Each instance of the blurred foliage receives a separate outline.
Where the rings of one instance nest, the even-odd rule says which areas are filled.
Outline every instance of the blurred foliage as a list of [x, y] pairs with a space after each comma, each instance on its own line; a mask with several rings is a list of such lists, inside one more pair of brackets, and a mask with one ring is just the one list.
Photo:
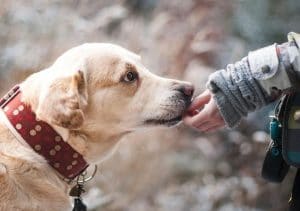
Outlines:
[[[38, 0], [1, 0], [0, 11], [0, 88], [3, 93], [30, 74], [47, 67], [65, 50], [85, 42], [114, 42], [140, 54], [148, 68], [156, 74], [190, 81], [194, 83], [199, 94], [204, 88], [207, 77], [211, 72], [245, 56], [248, 51], [276, 42], [284, 42], [288, 31], [299, 31], [299, 16], [300, 4], [299, 0], [231, 0], [227, 1], [207, 0], [103, 0], [99, 1], [87, 0], [42, 1]], [[171, 129], [156, 129], [138, 132], [127, 137], [121, 142], [119, 149], [112, 158], [101, 164], [100, 173], [92, 183], [85, 199], [91, 209], [111, 211], [153, 211], [234, 211], [278, 211], [287, 210], [287, 203], [291, 186], [293, 170], [283, 184], [271, 184], [260, 178], [260, 169], [269, 140], [267, 134], [261, 130], [266, 126], [261, 116], [267, 116], [268, 108], [258, 116], [254, 114], [236, 130], [226, 130], [211, 134], [202, 134], [181, 125]]]

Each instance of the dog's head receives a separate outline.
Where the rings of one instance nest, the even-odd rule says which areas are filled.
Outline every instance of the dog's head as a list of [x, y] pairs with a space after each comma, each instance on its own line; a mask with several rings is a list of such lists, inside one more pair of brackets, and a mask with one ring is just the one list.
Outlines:
[[127, 50], [116, 45], [95, 43], [91, 44], [85, 44], [70, 50], [57, 59], [57, 60], [46, 72], [46, 80], [41, 88], [42, 89], [37, 108], [37, 117], [58, 126], [73, 130], [79, 129], [83, 127], [89, 130], [99, 130], [103, 129], [112, 130], [118, 133], [129, 132], [142, 127], [161, 125], [171, 126], [179, 122], [183, 113], [190, 103], [193, 92], [193, 86], [189, 83], [160, 77], [153, 74], [144, 67], [139, 56]]
[[146, 128], [160, 125], [169, 126], [177, 124], [191, 101], [194, 89], [190, 83], [160, 77], [153, 74], [144, 67], [139, 56], [121, 47], [110, 44], [95, 44], [87, 44], [71, 49], [64, 54], [50, 67], [29, 77], [23, 84], [24, 91], [23, 96], [24, 101], [30, 104], [38, 119], [45, 121], [55, 128], [63, 137], [67, 141], [87, 159], [92, 162], [98, 162], [107, 157], [113, 147], [123, 135], [141, 128]]

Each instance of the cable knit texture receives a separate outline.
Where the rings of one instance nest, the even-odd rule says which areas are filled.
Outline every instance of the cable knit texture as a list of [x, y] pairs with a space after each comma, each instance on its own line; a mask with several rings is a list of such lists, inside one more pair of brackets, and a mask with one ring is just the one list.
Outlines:
[[209, 80], [207, 84], [207, 88], [211, 91], [219, 109], [222, 116], [226, 123], [227, 127], [233, 128], [238, 125], [241, 120], [241, 118], [247, 116], [248, 112], [254, 111], [262, 107], [267, 104], [270, 100], [268, 95], [261, 87], [254, 77], [252, 76], [248, 62], [247, 57], [236, 63], [228, 65], [226, 69], [219, 70], [214, 73], [210, 75]]

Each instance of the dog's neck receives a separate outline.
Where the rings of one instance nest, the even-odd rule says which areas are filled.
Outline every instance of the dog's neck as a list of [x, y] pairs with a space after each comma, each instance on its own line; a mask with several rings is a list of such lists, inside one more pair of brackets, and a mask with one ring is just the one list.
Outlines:
[[[45, 119], [41, 119], [48, 123], [58, 134], [62, 136], [64, 140], [83, 156], [86, 161], [90, 164], [93, 164], [101, 162], [109, 156], [114, 150], [116, 145], [119, 141], [127, 132], [121, 132], [118, 134], [115, 133], [113, 134], [105, 127], [102, 128], [99, 124], [97, 127], [89, 127], [90, 123], [96, 125], [96, 123], [84, 122], [81, 128], [74, 130], [70, 130], [53, 124]], [[32, 110], [35, 114], [38, 107], [39, 99], [42, 93], [43, 86], [47, 86], [46, 82], [43, 79], [45, 78], [45, 74], [49, 74], [46, 77], [51, 78], [51, 73], [50, 75], [47, 69], [46, 70], [36, 73], [32, 75], [23, 82], [20, 86], [22, 93], [22, 101], [27, 104], [31, 106]]]

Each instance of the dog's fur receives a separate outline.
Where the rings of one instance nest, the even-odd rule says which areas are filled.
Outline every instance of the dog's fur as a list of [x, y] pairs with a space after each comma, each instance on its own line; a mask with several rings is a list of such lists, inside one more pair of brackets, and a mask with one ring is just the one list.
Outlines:
[[[73, 48], [58, 58], [52, 66], [30, 76], [21, 84], [22, 96], [22, 101], [31, 106], [38, 118], [48, 123], [75, 149], [91, 164], [100, 162], [109, 154], [120, 139], [126, 134], [141, 128], [158, 125], [172, 125], [177, 124], [192, 98], [183, 93], [183, 87], [192, 87], [189, 83], [159, 77], [149, 72], [142, 64], [139, 56], [116, 45], [93, 43]], [[25, 144], [16, 139], [9, 129], [0, 120], [0, 211], [31, 210], [49, 210], [53, 211], [70, 210], [71, 205], [68, 193], [70, 187], [59, 177], [57, 172], [39, 155]], [[138, 79], [130, 83], [126, 77], [128, 70], [138, 75]]]

